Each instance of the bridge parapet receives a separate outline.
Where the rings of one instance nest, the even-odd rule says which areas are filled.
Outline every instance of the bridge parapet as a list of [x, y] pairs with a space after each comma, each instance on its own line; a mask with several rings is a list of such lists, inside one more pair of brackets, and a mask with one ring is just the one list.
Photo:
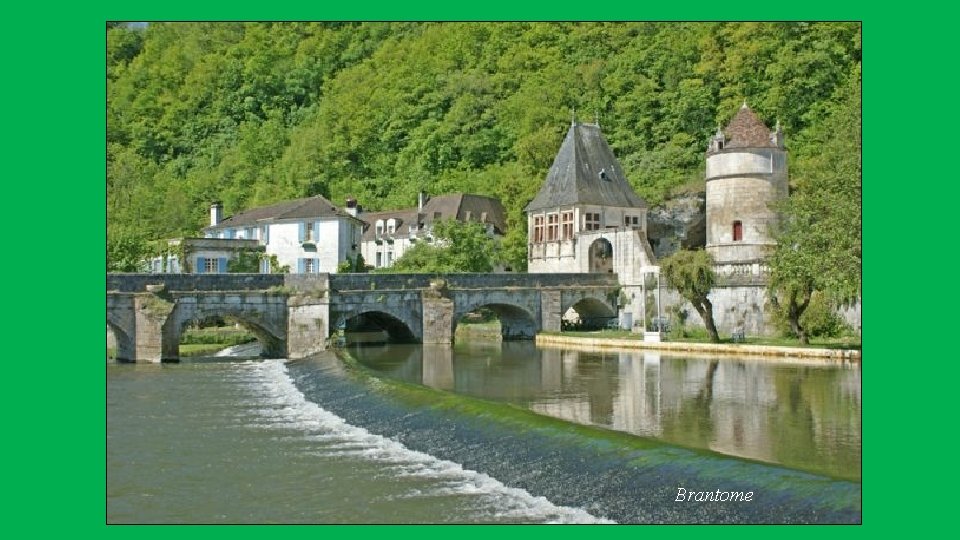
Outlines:
[[272, 287], [282, 287], [284, 283], [284, 274], [160, 274], [138, 273], [108, 273], [107, 278], [107, 291], [128, 292], [145, 292], [147, 285], [163, 283], [167, 291], [223, 291], [266, 290]]
[[449, 289], [557, 288], [574, 287], [617, 287], [619, 283], [616, 274], [562, 273], [558, 274], [552, 273], [533, 274], [519, 273], [468, 273], [432, 274], [415, 273], [411, 274], [329, 274], [330, 288], [335, 291], [390, 290], [429, 289], [431, 280], [443, 279]]

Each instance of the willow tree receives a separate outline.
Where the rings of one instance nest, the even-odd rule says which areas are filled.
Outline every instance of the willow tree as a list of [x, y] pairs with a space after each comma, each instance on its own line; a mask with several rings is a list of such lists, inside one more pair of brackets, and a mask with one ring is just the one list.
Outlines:
[[713, 270], [713, 260], [710, 254], [702, 250], [693, 251], [681, 250], [661, 261], [661, 272], [671, 286], [678, 290], [681, 296], [691, 303], [703, 320], [710, 339], [713, 343], [719, 343], [720, 339], [713, 319], [712, 304], [708, 297], [716, 280], [715, 274]]

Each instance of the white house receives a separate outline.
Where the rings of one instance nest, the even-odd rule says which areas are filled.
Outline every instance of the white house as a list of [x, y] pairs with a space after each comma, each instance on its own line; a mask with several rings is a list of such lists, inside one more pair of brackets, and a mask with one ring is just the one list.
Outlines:
[[260, 271], [264, 273], [270, 272], [269, 256], [275, 256], [279, 266], [288, 266], [291, 273], [335, 273], [340, 263], [348, 260], [353, 261], [359, 252], [363, 223], [355, 217], [355, 207], [339, 208], [323, 196], [314, 196], [251, 209], [221, 220], [222, 206], [218, 203], [212, 204], [210, 226], [204, 229], [205, 237], [235, 240], [255, 240], [264, 247], [265, 258], [260, 262]]
[[271, 257], [279, 267], [287, 266], [291, 273], [336, 273], [339, 264], [345, 261], [354, 261], [359, 253], [363, 222], [355, 217], [356, 209], [355, 205], [342, 209], [320, 195], [250, 209], [227, 218], [222, 218], [222, 206], [218, 201], [212, 204], [210, 210], [210, 225], [203, 229], [204, 238], [184, 238], [170, 241], [170, 254], [150, 260], [150, 272], [223, 273], [230, 271], [231, 262], [246, 256], [248, 261], [255, 260], [261, 274], [271, 272]]
[[498, 199], [479, 195], [458, 193], [432, 197], [420, 192], [417, 207], [391, 211], [364, 213], [359, 216], [364, 222], [361, 250], [365, 263], [376, 268], [389, 267], [417, 242], [434, 242], [431, 230], [434, 222], [453, 219], [463, 222], [478, 222], [486, 225], [488, 234], [495, 238], [503, 236], [506, 226], [506, 212]]

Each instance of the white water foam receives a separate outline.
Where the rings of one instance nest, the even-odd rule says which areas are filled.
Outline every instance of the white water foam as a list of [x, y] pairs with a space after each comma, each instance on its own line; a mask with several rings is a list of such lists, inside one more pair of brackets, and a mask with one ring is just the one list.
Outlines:
[[215, 357], [255, 357], [260, 355], [262, 351], [262, 345], [258, 342], [253, 342], [231, 346], [221, 350], [214, 354]]
[[544, 497], [537, 497], [522, 489], [509, 487], [488, 475], [464, 468], [459, 464], [410, 449], [399, 442], [370, 432], [360, 427], [351, 425], [338, 416], [307, 400], [303, 393], [295, 386], [282, 361], [246, 362], [244, 367], [254, 371], [259, 397], [265, 399], [271, 408], [261, 411], [260, 422], [252, 424], [258, 427], [293, 429], [303, 432], [303, 440], [317, 442], [323, 449], [323, 456], [347, 456], [369, 460], [383, 465], [400, 476], [412, 476], [439, 480], [442, 485], [426, 492], [409, 493], [407, 497], [416, 497], [477, 495], [496, 499], [498, 503], [495, 518], [522, 521], [535, 520], [556, 523], [615, 523], [595, 516], [580, 508], [560, 506], [554, 504]]

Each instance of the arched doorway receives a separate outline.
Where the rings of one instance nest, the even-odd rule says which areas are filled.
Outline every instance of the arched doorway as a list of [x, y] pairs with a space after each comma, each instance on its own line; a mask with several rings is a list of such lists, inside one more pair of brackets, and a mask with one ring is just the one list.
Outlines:
[[613, 273], [613, 247], [607, 239], [600, 238], [591, 243], [588, 251], [589, 263], [589, 273]]

